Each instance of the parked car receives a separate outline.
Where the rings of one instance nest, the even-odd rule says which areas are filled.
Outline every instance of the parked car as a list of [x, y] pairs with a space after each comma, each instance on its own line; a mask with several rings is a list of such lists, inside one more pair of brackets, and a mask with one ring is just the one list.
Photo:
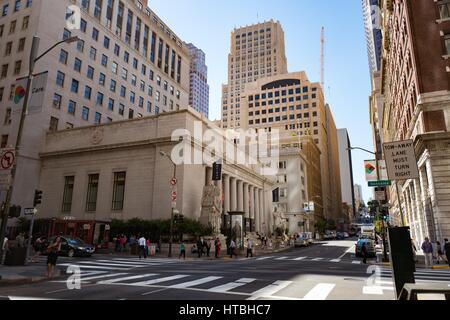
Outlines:
[[310, 242], [312, 242], [311, 236], [307, 234], [309, 233], [302, 233], [298, 234], [294, 242], [294, 246], [297, 247], [306, 247], [310, 245]]
[[375, 242], [373, 238], [365, 236], [361, 236], [358, 240], [355, 247], [355, 256], [359, 258], [362, 254], [361, 249], [362, 251], [362, 245], [364, 244], [366, 248], [368, 257], [376, 257], [376, 253]]
[[326, 230], [324, 236], [324, 240], [331, 240], [336, 239], [336, 232], [334, 231]]
[[337, 232], [336, 236], [336, 240], [344, 240], [346, 237], [344, 232]]
[[[91, 244], [87, 244], [79, 238], [74, 238], [70, 236], [61, 236], [61, 249], [60, 254], [70, 256], [68, 257], [81, 256], [85, 256], [90, 257], [95, 251], [95, 246]], [[50, 244], [56, 237], [56, 236], [50, 237]]]

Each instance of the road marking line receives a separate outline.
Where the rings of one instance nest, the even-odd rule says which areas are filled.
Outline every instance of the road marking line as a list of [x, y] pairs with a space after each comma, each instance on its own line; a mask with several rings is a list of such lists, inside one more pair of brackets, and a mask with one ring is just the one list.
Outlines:
[[353, 259], [352, 264], [356, 264], [360, 265], [361, 263], [361, 261], [354, 260]]
[[117, 276], [127, 275], [129, 273], [118, 273], [116, 274], [112, 274], [100, 275], [89, 277], [82, 277], [81, 280], [83, 281], [87, 281], [96, 279], [112, 277]]
[[144, 293], [141, 295], [143, 296], [155, 293], [165, 291], [169, 289], [167, 288], [161, 288], [163, 289], [159, 289], [152, 291]]
[[250, 298], [247, 300], [255, 300], [261, 297], [269, 297], [293, 283], [292, 281], [276, 281], [276, 282], [256, 291], [252, 293]]
[[338, 263], [341, 262], [341, 259], [332, 259], [334, 260], [330, 260], [330, 262]]
[[272, 258], [273, 257], [262, 257], [260, 258], [255, 259], [257, 260], [264, 260]]
[[11, 300], [56, 300], [54, 299], [43, 298], [31, 297], [15, 296], [9, 296], [7, 297]]
[[208, 291], [218, 293], [224, 293], [230, 290], [243, 286], [256, 280], [257, 279], [244, 278], [242, 279], [240, 279], [235, 282], [232, 282], [222, 285], [208, 289]]
[[285, 260], [289, 258], [287, 257], [280, 257], [278, 258], [274, 259], [276, 260]]
[[97, 260], [95, 261], [105, 262], [121, 264], [127, 264], [140, 265], [144, 266], [149, 265], [149, 263], [139, 262], [130, 261], [116, 260]]
[[342, 259], [347, 253], [351, 253], [354, 252], [355, 245], [352, 246], [340, 256], [339, 255], [338, 259]]
[[89, 264], [87, 265], [93, 265], [108, 266], [112, 266], [121, 267], [119, 266], [128, 267], [141, 267], [140, 265], [132, 264], [124, 264], [114, 263], [102, 262], [90, 261], [87, 261], [83, 262], [78, 262], [83, 265]]
[[325, 300], [337, 284], [321, 283], [319, 284], [318, 284], [312, 289], [304, 296], [303, 300]]
[[297, 261], [298, 261], [306, 259], [308, 257], [299, 257], [292, 260]]
[[164, 282], [166, 282], [183, 278], [190, 276], [188, 275], [173, 275], [175, 276], [170, 276], [156, 279], [138, 282], [129, 284], [129, 285], [134, 286], [145, 286], [159, 283]]
[[117, 270], [124, 271], [129, 269], [120, 268], [117, 268], [105, 266], [100, 266], [86, 265], [82, 265], [66, 264], [60, 264], [57, 266], [78, 266], [82, 268], [96, 269], [111, 270]]
[[381, 286], [364, 286], [363, 289], [363, 294], [372, 295], [383, 295], [385, 290], [393, 291], [394, 289], [394, 287]]
[[121, 281], [132, 280], [146, 277], [155, 276], [159, 274], [145, 274], [132, 276], [119, 278], [110, 280], [108, 280], [97, 282], [97, 284], [109, 284], [118, 283]]
[[167, 288], [174, 288], [178, 289], [183, 288], [187, 288], [202, 284], [209, 282], [211, 282], [219, 279], [223, 277], [220, 276], [210, 276], [208, 277], [196, 280], [178, 284], [176, 285], [170, 286]]
[[325, 259], [323, 258], [316, 258], [312, 259], [312, 261], [322, 261]]

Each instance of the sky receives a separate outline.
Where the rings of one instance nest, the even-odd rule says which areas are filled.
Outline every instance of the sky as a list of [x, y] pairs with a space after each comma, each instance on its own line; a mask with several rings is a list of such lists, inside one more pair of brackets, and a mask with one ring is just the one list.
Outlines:
[[[221, 85], [227, 82], [228, 62], [228, 55], [230, 51], [230, 35], [234, 28], [270, 20], [279, 21], [284, 29], [288, 72], [305, 71], [312, 82], [320, 82], [320, 40], [321, 28], [325, 26], [325, 96], [332, 109], [337, 128], [347, 128], [352, 145], [373, 150], [373, 145], [369, 120], [368, 98], [371, 92], [370, 78], [364, 29], [361, 0], [247, 0], [149, 0], [149, 6], [183, 41], [192, 43], [205, 52], [208, 69], [208, 82], [210, 86], [210, 120], [220, 119], [221, 103]], [[363, 187], [364, 201], [372, 197], [372, 189], [368, 188], [364, 173], [364, 160], [373, 159], [372, 155], [356, 150], [352, 152], [354, 177], [355, 182]]]

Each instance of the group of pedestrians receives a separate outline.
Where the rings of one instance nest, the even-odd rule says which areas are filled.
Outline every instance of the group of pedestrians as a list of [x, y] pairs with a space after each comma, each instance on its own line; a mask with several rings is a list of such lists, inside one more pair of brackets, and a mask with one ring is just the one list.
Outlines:
[[[206, 240], [202, 237], [200, 237], [197, 241], [197, 243], [192, 246], [191, 250], [191, 254], [197, 254], [198, 258], [200, 258], [204, 255], [208, 257], [210, 257], [211, 249], [214, 245], [215, 259], [220, 258], [221, 246], [221, 242], [219, 238], [214, 239], [214, 243], [212, 240]], [[185, 260], [185, 244], [181, 242], [180, 247], [180, 254], [179, 258], [183, 257]]]
[[[444, 239], [444, 246], [438, 240], [434, 247], [429, 238], [427, 236], [421, 246], [421, 248], [425, 257], [425, 262], [426, 268], [432, 268], [435, 259], [438, 265], [441, 261], [450, 265], [450, 243], [448, 239]], [[415, 249], [413, 246], [413, 250]]]

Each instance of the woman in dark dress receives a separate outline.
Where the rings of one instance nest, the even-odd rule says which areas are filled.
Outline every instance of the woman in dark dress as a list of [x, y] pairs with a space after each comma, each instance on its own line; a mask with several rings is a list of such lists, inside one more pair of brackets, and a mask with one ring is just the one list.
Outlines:
[[56, 266], [56, 264], [57, 260], [59, 251], [60, 251], [61, 245], [61, 239], [58, 235], [55, 239], [47, 248], [48, 255], [47, 260], [47, 277], [52, 279], [54, 267]]

